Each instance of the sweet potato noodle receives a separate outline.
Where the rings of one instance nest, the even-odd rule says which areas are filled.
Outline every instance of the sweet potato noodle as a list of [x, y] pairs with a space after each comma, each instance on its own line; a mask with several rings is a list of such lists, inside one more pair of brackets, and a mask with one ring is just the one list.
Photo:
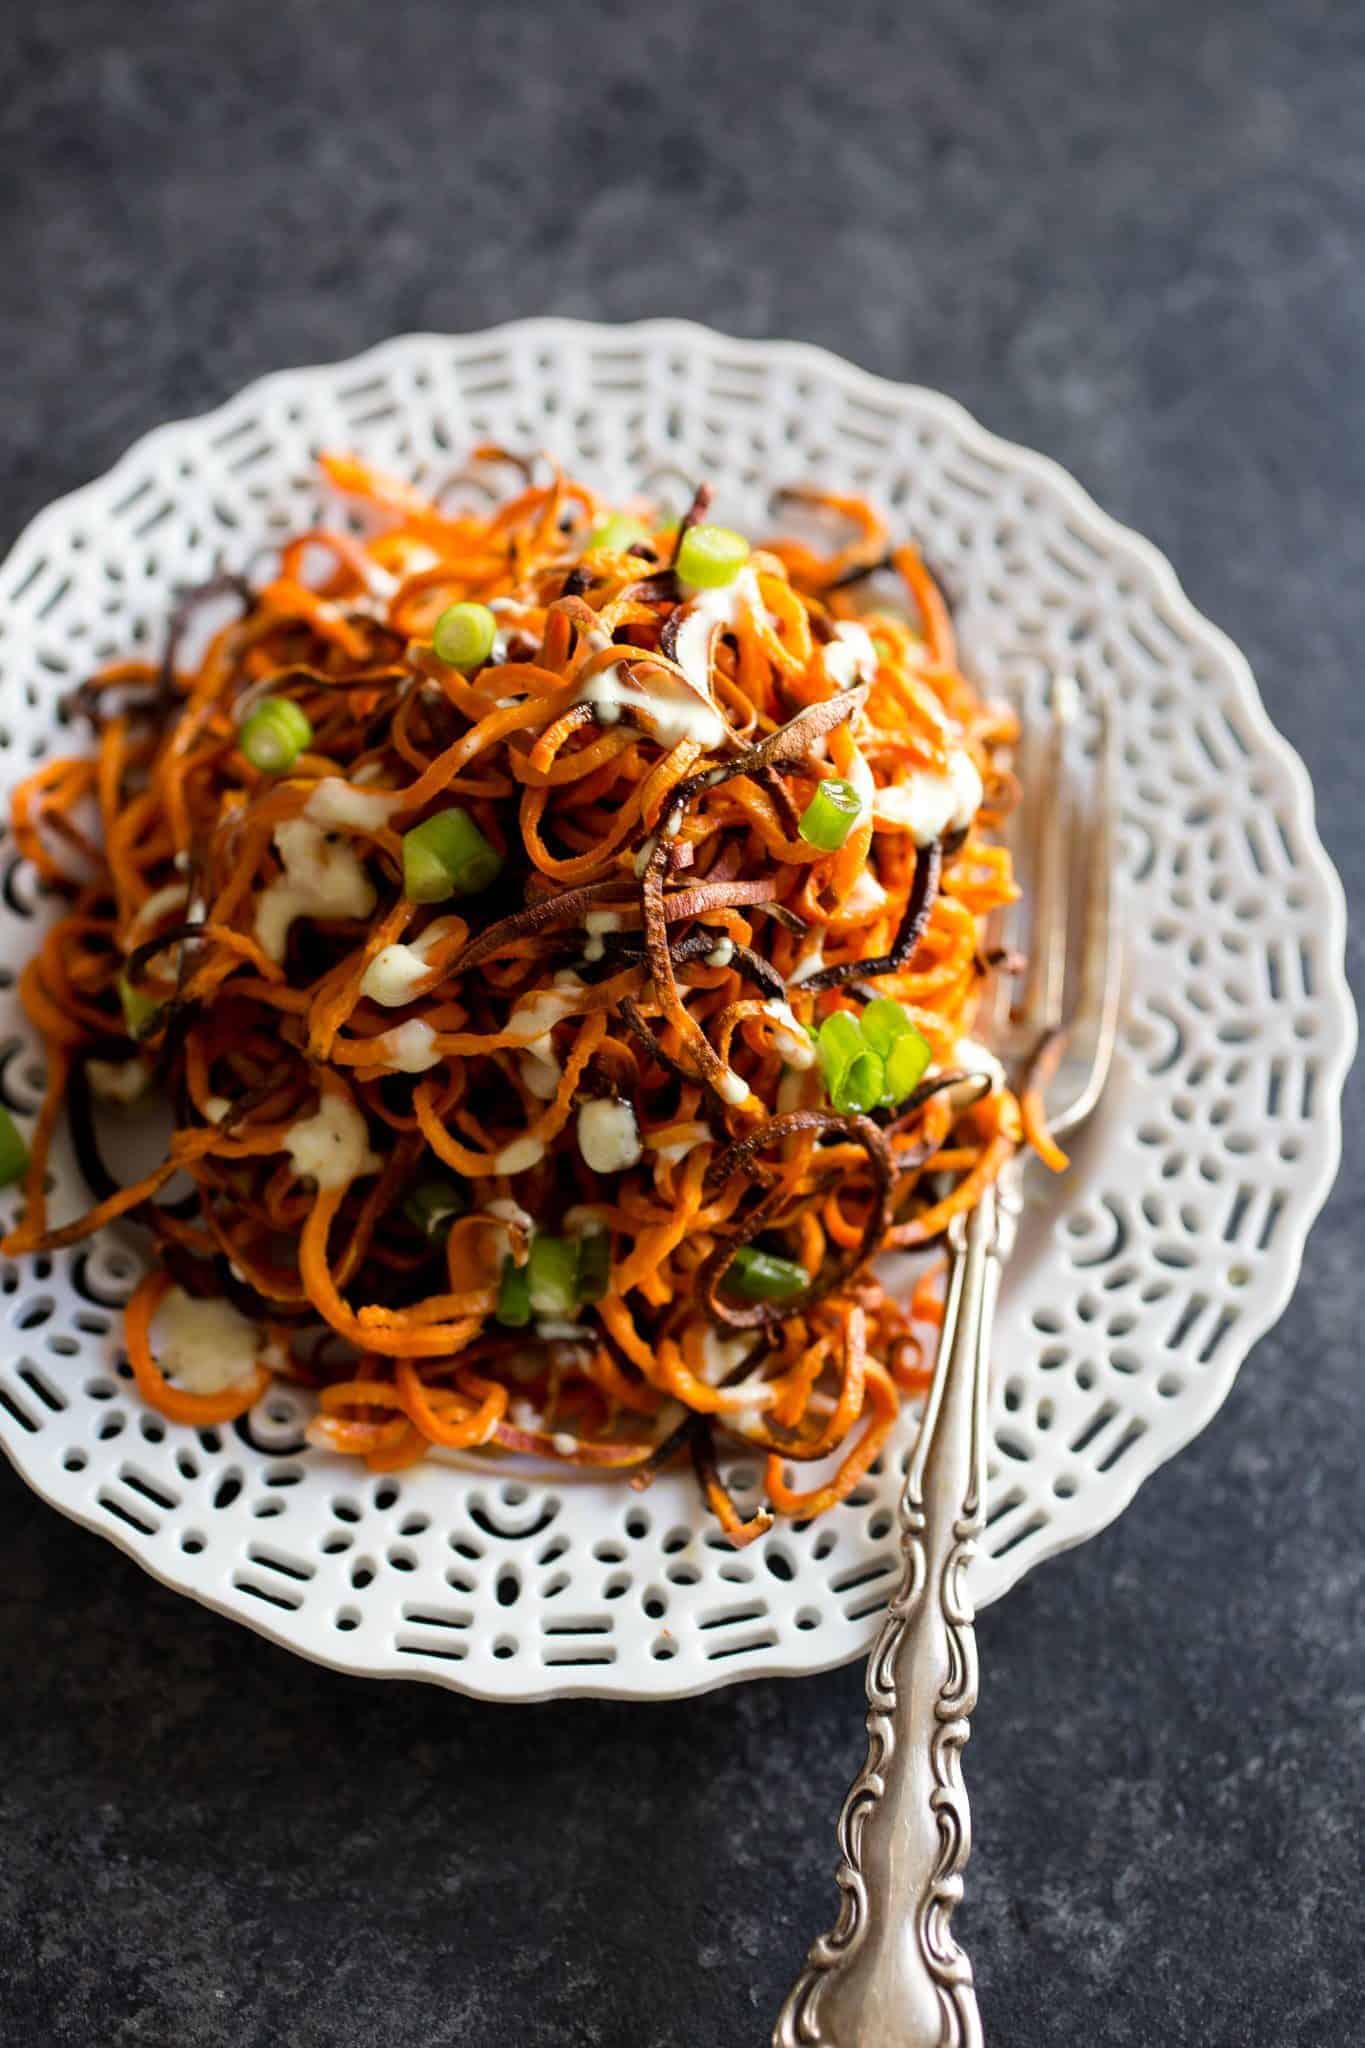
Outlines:
[[[805, 540], [776, 541], [691, 577], [707, 493], [675, 524], [644, 499], [613, 509], [551, 467], [485, 448], [431, 500], [345, 456], [325, 460], [338, 518], [177, 605], [162, 661], [125, 660], [83, 683], [72, 709], [94, 725], [95, 750], [44, 763], [13, 799], [15, 841], [65, 908], [22, 973], [22, 1001], [46, 1043], [48, 1078], [10, 1255], [68, 1246], [122, 1216], [150, 1232], [155, 1259], [126, 1310], [126, 1348], [141, 1396], [171, 1418], [201, 1426], [241, 1417], [277, 1376], [316, 1390], [313, 1444], [391, 1471], [437, 1447], [505, 1449], [649, 1479], [690, 1456], [706, 1501], [737, 1544], [784, 1516], [816, 1515], [852, 1490], [925, 1378], [924, 1327], [935, 1320], [934, 1267], [905, 1304], [885, 1292], [870, 1263], [886, 1247], [931, 1246], [1024, 1138], [1020, 1106], [967, 1034], [988, 973], [982, 921], [1013, 895], [1008, 858], [990, 832], [1012, 797], [1009, 713], [979, 701], [958, 669], [949, 609], [922, 558], [859, 500], [801, 492]], [[170, 1103], [175, 1127], [157, 1170], [123, 1185], [116, 1122], [149, 1090]], [[45, 1188], [52, 1137], [65, 1109], [94, 1205], [76, 1220], [52, 1220]], [[764, 1453], [766, 1508], [745, 1520], [722, 1476], [727, 1443]], [[923, 1071], [897, 1089], [886, 1029], [906, 1035]], [[417, 869], [415, 829], [438, 816], [436, 868]], [[472, 604], [473, 656], [439, 620]], [[266, 706], [276, 755], [252, 740]], [[1050, 1144], [1036, 1103], [1029, 1137]]]

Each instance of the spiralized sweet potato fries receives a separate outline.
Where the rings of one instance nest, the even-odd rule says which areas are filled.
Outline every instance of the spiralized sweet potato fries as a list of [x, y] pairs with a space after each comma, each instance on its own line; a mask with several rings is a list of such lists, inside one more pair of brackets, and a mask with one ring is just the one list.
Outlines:
[[[344, 455], [326, 458], [336, 523], [291, 538], [261, 575], [225, 576], [181, 601], [161, 661], [125, 660], [84, 683], [73, 707], [94, 725], [95, 750], [44, 763], [13, 799], [17, 846], [66, 905], [22, 974], [22, 1002], [46, 1042], [48, 1078], [9, 1254], [54, 1250], [124, 1217], [149, 1231], [155, 1258], [126, 1309], [126, 1348], [141, 1395], [170, 1418], [202, 1427], [242, 1417], [278, 1376], [316, 1390], [315, 1445], [392, 1471], [431, 1450], [491, 1447], [620, 1472], [638, 1485], [690, 1454], [708, 1505], [737, 1544], [784, 1516], [815, 1516], [852, 1490], [927, 1377], [922, 1338], [937, 1314], [933, 1265], [905, 1303], [884, 1290], [871, 1263], [886, 1248], [931, 1247], [1023, 1139], [1019, 1103], [965, 1039], [988, 973], [983, 921], [1014, 894], [1007, 854], [990, 833], [1012, 798], [1009, 713], [980, 702], [958, 668], [949, 608], [923, 560], [859, 500], [802, 491], [801, 525], [828, 537], [755, 546], [706, 523], [707, 491], [672, 525], [644, 500], [613, 509], [551, 467], [483, 448], [451, 490], [430, 499]], [[175, 1128], [156, 1170], [124, 1186], [106, 1165], [109, 1123], [148, 1090], [171, 1104]], [[49, 1147], [63, 1113], [94, 1202], [76, 1221], [48, 1216]], [[735, 1444], [765, 1454], [764, 1508], [744, 1519], [717, 1456]], [[187, 1297], [201, 1337], [230, 1335], [234, 1374], [184, 1340]]]

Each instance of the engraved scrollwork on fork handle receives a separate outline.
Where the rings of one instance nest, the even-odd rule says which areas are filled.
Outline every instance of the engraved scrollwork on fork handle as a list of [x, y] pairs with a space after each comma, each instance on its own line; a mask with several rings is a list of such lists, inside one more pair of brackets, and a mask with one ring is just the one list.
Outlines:
[[903, 1571], [868, 1664], [867, 1760], [847, 1795], [838, 1828], [841, 1911], [835, 1929], [815, 1942], [773, 2030], [773, 2048], [981, 2048], [982, 2036], [969, 1960], [953, 1938], [950, 1924], [970, 1850], [970, 1812], [959, 1763], [978, 1689], [974, 1613], [966, 1576], [984, 1518], [989, 1342], [1001, 1270], [1013, 1244], [1020, 1203], [1017, 1169], [1012, 1163], [997, 1186], [949, 1231], [953, 1260], [938, 1360], [901, 1505]]

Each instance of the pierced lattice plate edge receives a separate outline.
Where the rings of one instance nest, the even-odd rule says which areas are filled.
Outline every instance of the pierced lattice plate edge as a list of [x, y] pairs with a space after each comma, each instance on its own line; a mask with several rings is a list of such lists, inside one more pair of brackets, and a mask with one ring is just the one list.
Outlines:
[[[55, 501], [36, 516], [13, 545], [5, 572], [26, 554], [61, 546], [62, 527], [187, 432], [206, 434], [250, 405], [268, 403], [319, 378], [379, 373], [408, 353], [451, 346], [492, 351], [520, 342], [722, 347], [732, 359], [759, 364], [783, 363], [841, 387], [846, 395], [894, 408], [912, 402], [958, 443], [1014, 477], [1032, 477], [1078, 522], [1097, 549], [1140, 570], [1181, 636], [1199, 648], [1234, 699], [1266, 762], [1278, 772], [1302, 849], [1303, 869], [1321, 924], [1324, 973], [1314, 1007], [1324, 1026], [1316, 1044], [1321, 1080], [1312, 1117], [1315, 1172], [1299, 1178], [1295, 1205], [1284, 1221], [1273, 1269], [1241, 1307], [1239, 1326], [1216, 1371], [1206, 1371], [1197, 1397], [1182, 1401], [1179, 1427], [1153, 1439], [1147, 1461], [1131, 1459], [1109, 1487], [1079, 1506], [1058, 1502], [1045, 1529], [1011, 1552], [979, 1561], [991, 1570], [978, 1595], [982, 1605], [1003, 1594], [1033, 1565], [1095, 1535], [1127, 1507], [1145, 1478], [1196, 1436], [1221, 1406], [1249, 1350], [1281, 1316], [1297, 1282], [1307, 1236], [1335, 1180], [1341, 1152], [1341, 1092], [1356, 1045], [1356, 1015], [1345, 973], [1346, 903], [1339, 878], [1317, 834], [1311, 781], [1301, 758], [1271, 723], [1245, 658], [1227, 636], [1194, 608], [1166, 557], [1139, 534], [1110, 517], [1059, 464], [983, 428], [958, 402], [938, 392], [877, 377], [812, 344], [744, 341], [686, 321], [658, 320], [616, 326], [554, 318], [521, 320], [462, 336], [415, 334], [395, 338], [346, 361], [287, 369], [257, 379], [211, 412], [163, 425], [142, 436], [106, 474]], [[855, 1628], [831, 1626], [819, 1654], [797, 1657], [765, 1650], [702, 1672], [685, 1685], [621, 1683], [611, 1666], [579, 1675], [546, 1673], [543, 1685], [497, 1683], [501, 1673], [439, 1668], [333, 1654], [221, 1591], [196, 1585], [148, 1538], [86, 1511], [55, 1470], [50, 1484], [21, 1457], [22, 1440], [0, 1425], [0, 1442], [27, 1483], [51, 1505], [119, 1546], [155, 1578], [319, 1664], [356, 1675], [421, 1679], [480, 1698], [531, 1701], [562, 1697], [679, 1698], [756, 1676], [791, 1676], [828, 1670], [864, 1652], [876, 1615], [859, 1616]]]

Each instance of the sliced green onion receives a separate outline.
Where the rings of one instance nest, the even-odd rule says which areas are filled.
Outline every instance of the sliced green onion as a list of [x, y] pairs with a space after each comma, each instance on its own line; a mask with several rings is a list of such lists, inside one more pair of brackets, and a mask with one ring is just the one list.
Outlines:
[[835, 1081], [827, 1085], [831, 1100], [836, 1110], [842, 1115], [864, 1113], [881, 1102], [885, 1088], [885, 1068], [881, 1058], [869, 1050], [863, 1050], [844, 1069]]
[[532, 1240], [526, 1271], [529, 1305], [537, 1315], [560, 1317], [570, 1314], [578, 1305], [577, 1275], [578, 1253], [576, 1243], [570, 1239], [538, 1234]]
[[810, 844], [824, 851], [833, 851], [843, 846], [853, 828], [864, 814], [865, 806], [862, 797], [850, 781], [832, 778], [820, 783], [799, 821], [799, 834]]
[[468, 812], [457, 806], [437, 813], [402, 836], [405, 893], [412, 901], [424, 903], [440, 901], [452, 895], [475, 893], [489, 886], [502, 868], [502, 858], [480, 830]]
[[749, 544], [742, 535], [728, 528], [712, 525], [697, 525], [689, 529], [681, 540], [674, 565], [680, 581], [699, 588], [716, 588], [732, 582], [750, 556]]
[[531, 1319], [531, 1307], [526, 1267], [517, 1267], [509, 1255], [503, 1261], [495, 1317], [497, 1322], [507, 1327], [521, 1328], [527, 1326]]
[[487, 660], [493, 648], [497, 629], [497, 619], [488, 606], [476, 602], [464, 601], [448, 607], [437, 617], [432, 636], [432, 647], [438, 658], [448, 666], [467, 672], [476, 668]]
[[129, 981], [126, 975], [121, 973], [118, 977], [117, 987], [126, 1028], [130, 1037], [137, 1041], [141, 1040], [149, 1024], [161, 1007], [156, 999], [135, 988]]
[[885, 1059], [895, 1042], [916, 1029], [902, 1004], [888, 998], [878, 997], [866, 1004], [861, 1016], [862, 1033], [868, 1046]]
[[434, 1175], [415, 1182], [407, 1191], [402, 1206], [405, 1218], [428, 1239], [442, 1238], [446, 1235], [452, 1222], [467, 1211], [469, 1204], [467, 1194], [459, 1183], [447, 1176]]
[[8, 1186], [20, 1178], [26, 1170], [29, 1163], [29, 1151], [24, 1139], [8, 1110], [0, 1105], [0, 1186]]
[[296, 703], [289, 699], [266, 697], [257, 703], [243, 722], [238, 733], [238, 744], [251, 764], [267, 774], [286, 773], [312, 741], [313, 729], [308, 717]]
[[591, 530], [585, 540], [585, 549], [618, 552], [627, 552], [634, 543], [646, 538], [646, 528], [640, 520], [629, 515], [616, 512]]
[[577, 1288], [579, 1301], [586, 1303], [598, 1301], [605, 1297], [609, 1288], [611, 1242], [609, 1233], [603, 1229], [581, 1236], [578, 1241], [578, 1269]]
[[915, 1089], [930, 1064], [933, 1050], [902, 1005], [884, 997], [870, 1001], [858, 1019], [846, 1011], [835, 1011], [824, 1020], [815, 1039], [820, 1069], [830, 1101], [841, 1114], [864, 1113], [880, 1103], [900, 1103]]
[[897, 1105], [911, 1094], [923, 1078], [931, 1062], [932, 1048], [926, 1038], [912, 1026], [906, 1033], [897, 1039], [885, 1057], [885, 1081], [888, 1099]]
[[893, 1104], [903, 1101], [919, 1083], [932, 1060], [932, 1046], [915, 1025], [903, 1005], [887, 998], [876, 998], [867, 1004], [862, 1014], [861, 1027], [868, 1046], [878, 1054], [884, 1063], [885, 1092], [882, 1101]]
[[802, 1297], [809, 1288], [809, 1275], [803, 1267], [794, 1261], [747, 1246], [740, 1246], [724, 1278], [725, 1289], [751, 1300], [784, 1303], [794, 1302]]
[[827, 1090], [832, 1093], [835, 1084], [854, 1060], [867, 1050], [857, 1019], [849, 1011], [837, 1010], [829, 1015], [820, 1025], [816, 1040], [818, 1062]]

